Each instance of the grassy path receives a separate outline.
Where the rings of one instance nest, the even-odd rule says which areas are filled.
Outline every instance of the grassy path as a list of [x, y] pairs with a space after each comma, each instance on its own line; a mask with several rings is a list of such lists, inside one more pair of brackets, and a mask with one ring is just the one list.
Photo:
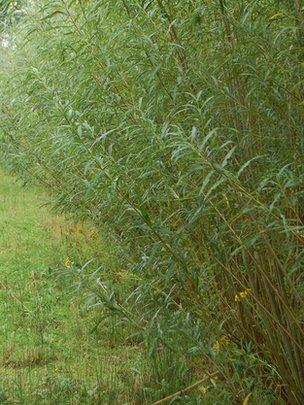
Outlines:
[[0, 173], [0, 325], [1, 329], [0, 352], [0, 403], [52, 403], [56, 404], [83, 403], [100, 403], [104, 404], [129, 403], [121, 398], [128, 397], [128, 370], [135, 360], [136, 355], [131, 347], [115, 348], [101, 335], [91, 334], [94, 316], [84, 308], [82, 293], [71, 287], [77, 274], [76, 267], [63, 265], [68, 255], [72, 257], [74, 246], [78, 246], [77, 254], [90, 255], [92, 249], [87, 241], [89, 237], [81, 229], [75, 230], [66, 220], [51, 213], [43, 205], [43, 196], [34, 189], [23, 189], [13, 178]]

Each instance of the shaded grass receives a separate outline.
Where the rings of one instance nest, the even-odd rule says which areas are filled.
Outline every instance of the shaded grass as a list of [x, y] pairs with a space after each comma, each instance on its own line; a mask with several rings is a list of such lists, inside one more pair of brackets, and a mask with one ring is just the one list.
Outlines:
[[130, 373], [130, 367], [136, 365], [141, 355], [137, 347], [112, 345], [109, 341], [107, 332], [96, 334], [91, 333], [95, 315], [87, 311], [83, 304], [84, 300], [83, 292], [72, 287], [71, 277], [69, 289], [62, 284], [63, 277], [56, 277], [67, 255], [80, 259], [90, 255], [95, 248], [104, 253], [105, 262], [113, 266], [106, 244], [91, 230], [82, 225], [73, 226], [72, 222], [53, 214], [43, 205], [44, 197], [38, 190], [21, 188], [12, 177], [1, 174], [0, 181], [0, 253], [0, 319], [1, 329], [0, 356], [1, 403], [73, 403], [77, 402], [116, 403], [128, 402], [130, 388], [124, 377]]

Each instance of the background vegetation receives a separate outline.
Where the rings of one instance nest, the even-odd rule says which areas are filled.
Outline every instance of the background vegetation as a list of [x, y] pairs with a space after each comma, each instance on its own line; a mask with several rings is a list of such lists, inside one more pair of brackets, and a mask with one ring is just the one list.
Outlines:
[[163, 0], [131, 1], [65, 0], [49, 1], [26, 2], [18, 11], [23, 17], [12, 24], [7, 15], [15, 15], [16, 9], [6, 13], [4, 20], [5, 33], [1, 54], [0, 84], [1, 88], [1, 151], [4, 165], [24, 180], [42, 186], [52, 193], [54, 205], [61, 212], [73, 213], [77, 219], [89, 221], [114, 245], [119, 268], [106, 271], [92, 269], [87, 305], [100, 315], [93, 329], [102, 329], [110, 320], [115, 323], [117, 344], [124, 338], [143, 348], [145, 359], [140, 375], [139, 403], [151, 403], [212, 374], [205, 385], [196, 387], [180, 399], [181, 403], [236, 403], [241, 402], [302, 404], [304, 400], [303, 259], [303, 147], [303, 62], [303, 12], [299, 1], [226, 1]]

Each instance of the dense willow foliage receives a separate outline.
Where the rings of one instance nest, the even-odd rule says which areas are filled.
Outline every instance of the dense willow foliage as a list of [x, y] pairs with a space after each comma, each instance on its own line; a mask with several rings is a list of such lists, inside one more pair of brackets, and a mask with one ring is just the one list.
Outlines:
[[[52, 2], [42, 1], [28, 4], [26, 15], [10, 33], [9, 42], [1, 51], [1, 151], [6, 165], [25, 180], [39, 183], [53, 192], [58, 208], [89, 220], [102, 229], [107, 224], [116, 242], [123, 247], [126, 258], [123, 264], [134, 275], [128, 304], [133, 308], [127, 311], [102, 284], [102, 293], [97, 294], [109, 309], [132, 321], [153, 342], [151, 351], [157, 350], [158, 342], [173, 350], [182, 347], [178, 335], [190, 330], [187, 340], [201, 340], [200, 358], [210, 358], [209, 342], [224, 334], [237, 347], [249, 347], [263, 362], [263, 382], [270, 373], [277, 384], [272, 393], [293, 404], [304, 402], [303, 257], [304, 230], [303, 191], [303, 158], [304, 144], [303, 121], [304, 92], [303, 85], [303, 29], [301, 10], [284, 1], [217, 1], [171, 0], [133, 1], [61, 0]], [[245, 394], [242, 387], [230, 391], [235, 401]]]

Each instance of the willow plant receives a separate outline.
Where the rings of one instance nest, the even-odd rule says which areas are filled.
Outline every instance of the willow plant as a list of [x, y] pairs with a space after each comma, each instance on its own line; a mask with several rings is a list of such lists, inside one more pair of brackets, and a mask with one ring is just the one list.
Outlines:
[[277, 394], [290, 404], [304, 402], [303, 278], [301, 269], [303, 265], [303, 74], [302, 7], [262, 1], [204, 2], [171, 0], [137, 1], [58, 0], [50, 2], [41, 0], [36, 3], [29, 2], [26, 15], [10, 33], [10, 46], [2, 49], [1, 79], [1, 149], [6, 164], [23, 179], [41, 184], [53, 193], [57, 208], [89, 220], [101, 228], [106, 224], [125, 249], [129, 271], [137, 276], [131, 295], [133, 316], [101, 296], [106, 307], [130, 321], [143, 333], [151, 331], [162, 311], [176, 315], [182, 308], [196, 325], [212, 325], [211, 341], [223, 334], [239, 348], [250, 343], [260, 358], [276, 370]]

